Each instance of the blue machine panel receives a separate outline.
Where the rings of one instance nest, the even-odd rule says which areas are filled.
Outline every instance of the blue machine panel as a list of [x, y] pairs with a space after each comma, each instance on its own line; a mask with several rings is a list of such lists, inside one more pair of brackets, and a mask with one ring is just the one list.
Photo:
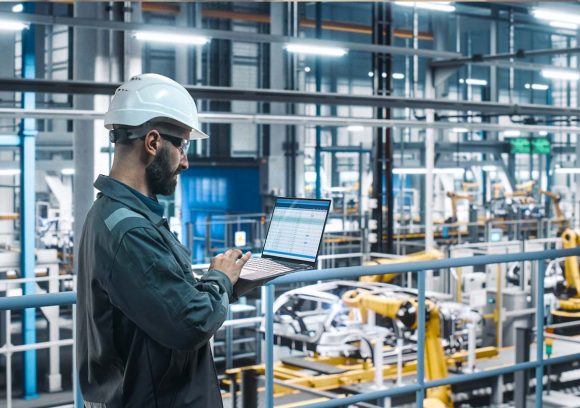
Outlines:
[[[204, 224], [210, 215], [217, 216], [229, 214], [252, 213], [262, 212], [261, 198], [259, 187], [259, 167], [234, 167], [220, 168], [211, 166], [203, 167], [194, 166], [181, 173], [182, 215], [182, 235], [184, 244], [192, 249], [192, 262], [203, 262], [206, 251], [206, 243], [203, 239], [207, 234], [207, 228]], [[212, 240], [224, 240], [224, 225], [217, 224], [211, 226], [210, 233]], [[188, 242], [187, 230], [189, 222], [193, 224], [193, 234], [196, 238], [193, 243]]]

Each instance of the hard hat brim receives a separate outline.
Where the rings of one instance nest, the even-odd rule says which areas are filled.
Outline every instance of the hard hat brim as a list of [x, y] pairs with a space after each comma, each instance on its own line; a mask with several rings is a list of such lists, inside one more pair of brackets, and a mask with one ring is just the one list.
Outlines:
[[201, 131], [196, 129], [192, 129], [190, 133], [189, 140], [197, 140], [208, 139], [209, 137], [210, 136]]

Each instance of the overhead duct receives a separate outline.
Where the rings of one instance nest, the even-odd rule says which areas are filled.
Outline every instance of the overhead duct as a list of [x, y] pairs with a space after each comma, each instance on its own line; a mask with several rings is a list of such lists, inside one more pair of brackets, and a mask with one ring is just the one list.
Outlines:
[[[500, 115], [550, 115], [562, 117], [580, 117], [580, 108], [534, 104], [507, 104], [483, 101], [460, 101], [447, 99], [427, 98], [412, 98], [400, 96], [384, 95], [357, 95], [323, 92], [316, 93], [301, 91], [292, 91], [273, 89], [246, 89], [223, 87], [186, 85], [185, 87], [195, 99], [224, 100], [238, 100], [264, 102], [299, 103], [309, 104], [365, 106], [418, 109], [433, 109], [439, 111], [467, 111], [489, 113]], [[87, 81], [67, 81], [37, 79], [0, 78], [0, 91], [56, 93], [67, 94], [97, 94], [112, 95], [120, 83], [103, 83]]]
[[[425, 122], [413, 120], [387, 119], [366, 119], [350, 117], [332, 117], [285, 115], [216, 113], [203, 112], [198, 115], [202, 123], [254, 124], [316, 126], [314, 125], [345, 127], [356, 125], [371, 127], [390, 127], [447, 129], [453, 131], [459, 125], [467, 131], [491, 131], [502, 132], [508, 130], [516, 130], [534, 133], [545, 131], [551, 133], [580, 133], [580, 127], [568, 126], [554, 126], [511, 124], [476, 123], [438, 122]], [[17, 118], [56, 119], [91, 120], [102, 119], [105, 112], [85, 110], [68, 110], [42, 109], [28, 110], [20, 108], [0, 108], [0, 118]]]

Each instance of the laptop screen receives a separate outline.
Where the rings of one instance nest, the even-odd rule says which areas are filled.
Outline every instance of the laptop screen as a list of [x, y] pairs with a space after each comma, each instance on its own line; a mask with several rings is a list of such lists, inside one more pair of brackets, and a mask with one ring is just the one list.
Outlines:
[[330, 205], [330, 200], [315, 200], [278, 198], [276, 202], [262, 255], [286, 258], [308, 262], [315, 262], [322, 237]]

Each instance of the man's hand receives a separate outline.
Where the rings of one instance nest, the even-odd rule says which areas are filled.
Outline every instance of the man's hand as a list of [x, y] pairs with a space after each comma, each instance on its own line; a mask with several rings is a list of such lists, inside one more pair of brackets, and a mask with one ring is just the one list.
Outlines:
[[248, 252], [242, 256], [242, 252], [238, 249], [229, 249], [224, 254], [220, 254], [213, 258], [210, 264], [210, 269], [215, 269], [227, 275], [233, 285], [236, 283], [240, 275], [241, 270], [245, 264], [251, 257], [251, 252]]

